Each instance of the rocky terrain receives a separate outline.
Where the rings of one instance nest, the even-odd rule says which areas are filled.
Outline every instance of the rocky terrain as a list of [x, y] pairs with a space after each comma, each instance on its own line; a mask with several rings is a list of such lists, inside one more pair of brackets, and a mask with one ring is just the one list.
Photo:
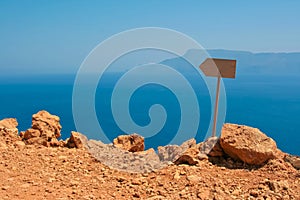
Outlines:
[[4, 119], [0, 121], [0, 199], [221, 199], [300, 199], [300, 158], [280, 151], [276, 146], [276, 142], [258, 129], [234, 124], [224, 124], [220, 138], [209, 138], [204, 142], [197, 144], [193, 138], [179, 146], [175, 145], [159, 147], [157, 151], [153, 149], [144, 150], [144, 138], [136, 134], [120, 136], [114, 140], [112, 144], [104, 144], [100, 141], [90, 140], [80, 133], [74, 131], [67, 140], [59, 140], [61, 128], [59, 117], [44, 111], [40, 111], [32, 116], [32, 126], [27, 130], [19, 133], [17, 119]]

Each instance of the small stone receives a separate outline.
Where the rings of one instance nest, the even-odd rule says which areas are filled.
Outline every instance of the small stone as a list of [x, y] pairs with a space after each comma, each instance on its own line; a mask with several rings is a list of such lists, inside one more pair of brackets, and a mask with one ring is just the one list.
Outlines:
[[200, 160], [207, 160], [208, 158], [208, 156], [207, 155], [200, 152], [199, 151], [198, 158]]
[[138, 193], [134, 193], [133, 196], [133, 197], [138, 198], [140, 198], [140, 195]]
[[20, 137], [23, 138], [24, 138], [25, 132], [26, 131], [21, 131], [19, 134]]
[[118, 177], [117, 180], [117, 181], [121, 183], [127, 180], [125, 179], [127, 178], [122, 177]]
[[180, 179], [180, 172], [176, 171], [173, 178], [176, 180]]
[[26, 188], [30, 187], [30, 184], [26, 183], [24, 185], [23, 183], [20, 187], [22, 188]]
[[17, 141], [15, 142], [15, 146], [16, 146], [20, 148], [24, 147], [25, 145], [26, 144], [22, 141]]
[[68, 157], [66, 156], [59, 156], [58, 159], [61, 160], [66, 161]]
[[39, 130], [34, 129], [30, 128], [31, 129], [26, 130], [24, 134], [24, 139], [26, 140], [37, 137], [40, 137], [41, 134]]
[[207, 200], [212, 199], [210, 196], [210, 191], [207, 189], [208, 190], [204, 190], [197, 193], [197, 197], [202, 200]]
[[192, 183], [197, 183], [201, 180], [200, 179], [198, 176], [194, 175], [189, 175], [188, 177], [187, 175], [187, 180], [191, 182]]
[[250, 195], [257, 198], [259, 196], [259, 192], [256, 190], [252, 190], [250, 193]]
[[11, 187], [7, 186], [2, 186], [1, 189], [3, 190], [7, 190]]
[[136, 179], [132, 180], [131, 184], [134, 185], [141, 185], [141, 181], [139, 180], [134, 180]]
[[55, 181], [57, 179], [53, 178], [49, 178], [48, 181], [48, 183], [51, 183]]
[[180, 171], [180, 175], [186, 175], [186, 171], [182, 170]]

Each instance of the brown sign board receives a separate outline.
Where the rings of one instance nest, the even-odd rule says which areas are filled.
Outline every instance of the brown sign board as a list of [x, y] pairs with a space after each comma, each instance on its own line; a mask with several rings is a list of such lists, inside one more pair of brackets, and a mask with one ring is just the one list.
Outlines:
[[221, 59], [213, 58], [207, 58], [199, 67], [203, 72], [206, 76], [218, 77], [220, 76], [223, 78], [235, 78], [236, 70], [236, 60]]

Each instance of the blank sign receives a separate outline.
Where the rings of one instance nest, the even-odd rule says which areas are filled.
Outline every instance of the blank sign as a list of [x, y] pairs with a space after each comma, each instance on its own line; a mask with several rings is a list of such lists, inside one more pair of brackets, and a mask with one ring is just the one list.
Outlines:
[[236, 60], [220, 59], [212, 58], [208, 58], [199, 66], [200, 68], [206, 76], [219, 77], [219, 76], [223, 78], [235, 78], [236, 70]]

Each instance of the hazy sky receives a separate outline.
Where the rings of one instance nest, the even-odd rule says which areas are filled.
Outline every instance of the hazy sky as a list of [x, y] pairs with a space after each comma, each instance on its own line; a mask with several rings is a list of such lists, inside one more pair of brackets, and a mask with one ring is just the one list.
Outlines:
[[96, 1], [34, 0], [36, 1], [22, 0], [17, 1], [11, 0], [0, 0], [0, 69], [16, 69], [25, 71], [29, 67], [38, 69], [51, 66], [54, 70], [61, 69], [78, 68], [85, 57], [96, 45], [108, 37], [121, 31], [139, 27], [151, 26], [169, 28], [185, 33], [195, 39], [204, 47], [208, 49], [220, 49], [243, 50], [255, 52], [300, 52], [300, 1], [295, 0], [285, 1], [263, 1], [259, 0], [245, 1], [240, 1], [162, 0], [122, 0], [116, 1], [110, 0]]

